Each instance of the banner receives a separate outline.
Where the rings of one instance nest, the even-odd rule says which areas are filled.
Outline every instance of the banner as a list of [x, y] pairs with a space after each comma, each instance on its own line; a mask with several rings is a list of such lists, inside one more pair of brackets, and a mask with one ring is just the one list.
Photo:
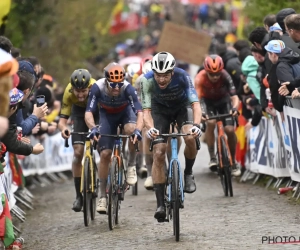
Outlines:
[[30, 138], [32, 146], [39, 142], [44, 146], [44, 152], [38, 155], [34, 155], [32, 154], [24, 158], [24, 160], [20, 161], [21, 165], [23, 169], [23, 173], [25, 177], [31, 175], [37, 174], [41, 175], [45, 173], [58, 172], [69, 170], [71, 170], [73, 154], [73, 149], [71, 145], [71, 139], [69, 139], [69, 148], [65, 148], [64, 145], [65, 142], [60, 133], [49, 136], [45, 134], [45, 138], [41, 141], [36, 138], [32, 136]]
[[290, 162], [289, 167], [291, 179], [297, 182], [300, 182], [300, 154], [299, 150], [300, 144], [300, 113], [299, 109], [295, 109], [290, 107], [284, 106], [284, 121], [282, 124], [284, 132], [284, 137], [285, 147], [287, 155], [287, 160]]

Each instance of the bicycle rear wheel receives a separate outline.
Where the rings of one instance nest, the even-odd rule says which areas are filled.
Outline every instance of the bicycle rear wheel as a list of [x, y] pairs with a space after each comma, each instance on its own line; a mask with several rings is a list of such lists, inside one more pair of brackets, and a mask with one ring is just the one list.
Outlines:
[[96, 195], [98, 192], [97, 175], [97, 167], [95, 162], [93, 159], [93, 171], [94, 187], [94, 193], [92, 193], [92, 197], [90, 205], [90, 210], [91, 220], [93, 220], [95, 219], [96, 209], [96, 200], [97, 196]]
[[228, 196], [228, 192], [231, 197], [234, 195], [233, 194], [232, 184], [231, 175], [231, 169], [229, 157], [230, 152], [228, 152], [228, 148], [224, 138], [222, 136], [221, 141], [221, 151], [222, 157], [223, 169], [221, 169], [220, 177], [224, 192], [225, 196]]
[[116, 224], [116, 221], [118, 209], [118, 173], [119, 167], [118, 163], [117, 158], [113, 158], [113, 159], [110, 166], [110, 179], [108, 197], [108, 218], [109, 230], [113, 230]]
[[179, 183], [179, 170], [178, 163], [175, 161], [173, 161], [172, 164], [172, 170], [173, 174], [172, 179], [172, 188], [171, 186], [172, 194], [172, 207], [173, 229], [173, 233], [175, 236], [176, 241], [179, 241], [180, 229], [180, 218], [179, 211], [180, 205], [179, 188], [180, 190]]
[[85, 159], [84, 168], [84, 174], [83, 197], [83, 209], [84, 219], [84, 223], [86, 227], [89, 225], [90, 219], [90, 211], [91, 199], [92, 195], [90, 192], [89, 188], [91, 183], [90, 160], [88, 157]]

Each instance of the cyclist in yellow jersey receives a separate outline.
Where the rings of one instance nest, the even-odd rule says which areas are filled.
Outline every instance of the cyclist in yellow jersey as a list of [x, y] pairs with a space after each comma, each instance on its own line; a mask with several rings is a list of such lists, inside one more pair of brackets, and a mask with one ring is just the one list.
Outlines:
[[[92, 78], [88, 70], [84, 69], [77, 69], [72, 73], [71, 77], [70, 82], [67, 86], [64, 92], [60, 114], [60, 117], [58, 126], [61, 132], [62, 137], [65, 139], [70, 137], [70, 131], [67, 126], [67, 121], [71, 115], [72, 121], [72, 130], [75, 132], [88, 132], [88, 128], [85, 122], [84, 118], [88, 95], [89, 95], [89, 91], [92, 86], [96, 81], [96, 80]], [[72, 170], [73, 174], [76, 193], [76, 199], [73, 204], [73, 208], [72, 209], [76, 212], [80, 212], [82, 208], [83, 204], [83, 200], [82, 195], [80, 192], [81, 175], [82, 165], [82, 160], [84, 152], [85, 136], [79, 135], [72, 135], [72, 143], [74, 151], [74, 155], [72, 165]], [[69, 133], [66, 133], [67, 130]]]

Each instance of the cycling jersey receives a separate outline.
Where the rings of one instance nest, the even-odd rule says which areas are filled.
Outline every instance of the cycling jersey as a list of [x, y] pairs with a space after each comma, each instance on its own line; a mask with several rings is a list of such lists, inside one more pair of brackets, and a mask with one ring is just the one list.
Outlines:
[[129, 82], [125, 80], [124, 84], [121, 88], [118, 96], [113, 96], [109, 95], [107, 87], [106, 79], [102, 78], [95, 83], [91, 88], [86, 109], [86, 112], [91, 112], [95, 113], [95, 112], [99, 103], [100, 107], [100, 111], [106, 111], [106, 113], [111, 114], [119, 113], [126, 109], [126, 107], [130, 105], [135, 113], [140, 112], [141, 110], [141, 105], [138, 100], [136, 91]]
[[222, 70], [221, 75], [218, 81], [214, 83], [212, 83], [209, 79], [205, 70], [202, 70], [196, 75], [195, 80], [195, 87], [197, 94], [199, 98], [203, 98], [215, 100], [219, 100], [227, 96], [232, 96], [236, 95], [236, 90], [231, 77], [225, 70]]
[[[86, 107], [87, 103], [87, 98], [85, 101], [81, 102], [80, 102], [74, 94], [73, 92], [73, 88], [71, 84], [72, 83], [69, 83], [66, 88], [64, 92], [62, 103], [62, 107], [60, 113], [60, 117], [68, 119], [72, 112], [72, 107], [73, 105], [81, 107]], [[96, 81], [96, 80], [92, 78], [89, 83], [88, 88], [92, 88], [91, 87]]]
[[194, 87], [190, 77], [187, 72], [176, 67], [174, 69], [174, 74], [169, 85], [164, 89], [160, 89], [154, 77], [154, 73], [155, 72], [151, 71], [144, 75], [141, 81], [141, 91], [142, 109], [151, 109], [151, 102], [153, 101], [167, 107], [172, 107], [182, 105], [180, 104], [188, 102], [191, 104], [199, 101]]

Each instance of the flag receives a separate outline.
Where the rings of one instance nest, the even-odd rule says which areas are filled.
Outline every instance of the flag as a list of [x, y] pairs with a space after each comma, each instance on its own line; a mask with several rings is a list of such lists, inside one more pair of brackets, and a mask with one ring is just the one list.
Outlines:
[[0, 218], [0, 238], [3, 242], [5, 246], [6, 247], [12, 244], [13, 243], [15, 238], [13, 228], [12, 220], [9, 207], [8, 201], [6, 196], [3, 192], [1, 195], [0, 210], [1, 213]]
[[247, 140], [246, 136], [245, 125], [247, 124], [247, 120], [245, 118], [242, 114], [242, 103], [240, 103], [239, 112], [240, 114], [238, 118], [239, 127], [237, 127], [235, 132], [237, 137], [236, 156], [236, 161], [240, 163], [244, 168], [245, 165], [245, 159], [247, 148]]
[[12, 153], [9, 153], [9, 163], [12, 173], [12, 180], [16, 185], [20, 187], [21, 186], [25, 186], [25, 179], [23, 174], [22, 169], [19, 163], [16, 155]]

